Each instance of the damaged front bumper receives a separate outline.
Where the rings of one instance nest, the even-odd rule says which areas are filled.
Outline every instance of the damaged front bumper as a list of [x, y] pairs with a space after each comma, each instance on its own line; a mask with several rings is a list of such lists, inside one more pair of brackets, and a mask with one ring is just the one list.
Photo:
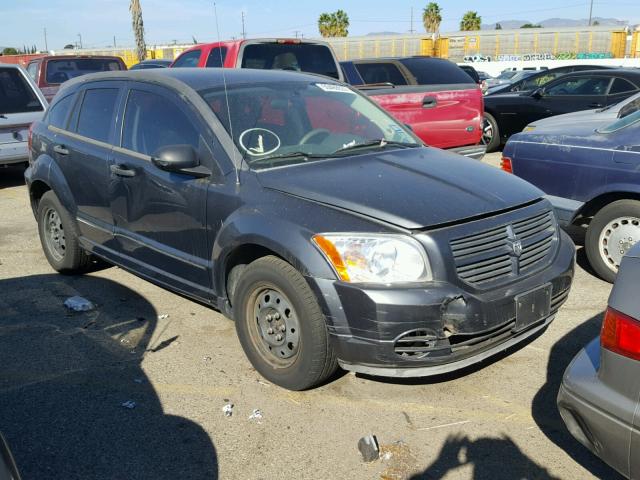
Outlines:
[[[379, 376], [416, 377], [436, 375], [460, 369], [479, 362], [525, 340], [545, 328], [553, 319], [557, 311], [567, 298], [573, 277], [575, 260], [575, 247], [563, 232], [556, 259], [546, 268], [534, 274], [520, 278], [502, 287], [480, 292], [447, 282], [432, 282], [425, 288], [364, 287], [323, 279], [309, 279], [315, 289], [327, 319], [328, 327], [342, 369]], [[548, 316], [523, 328], [516, 327], [516, 297], [544, 285], [551, 285], [551, 305]]]

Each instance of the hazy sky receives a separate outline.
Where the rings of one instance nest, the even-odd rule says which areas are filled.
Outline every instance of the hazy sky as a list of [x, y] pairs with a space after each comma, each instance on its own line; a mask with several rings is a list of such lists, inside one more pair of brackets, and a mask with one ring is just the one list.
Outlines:
[[[317, 20], [320, 13], [343, 9], [348, 13], [351, 23], [349, 35], [362, 35], [372, 32], [408, 32], [411, 27], [411, 7], [414, 11], [414, 30], [421, 31], [421, 12], [428, 0], [421, 2], [413, 0], [354, 0], [340, 2], [331, 0], [314, 2], [283, 0], [262, 1], [248, 0], [233, 1], [217, 0], [216, 4], [221, 38], [239, 37], [242, 31], [241, 12], [245, 12], [245, 27], [248, 36], [294, 36], [296, 30], [303, 33], [305, 37], [318, 35]], [[119, 45], [133, 44], [127, 0], [0, 0], [0, 46], [36, 45], [39, 49], [45, 49], [43, 28], [47, 27], [48, 49], [61, 49], [65, 44], [78, 42], [80, 33], [84, 47], [102, 47], [113, 44], [113, 36]], [[141, 0], [147, 43], [192, 42], [193, 36], [199, 41], [214, 41], [217, 37], [213, 1], [197, 0], [168, 1], [164, 0]], [[589, 1], [575, 2], [571, 0], [563, 6], [556, 0], [540, 0], [533, 2], [526, 0], [486, 0], [474, 4], [484, 24], [511, 19], [537, 21], [553, 17], [582, 19], [588, 17]], [[640, 2], [631, 0], [613, 1], [594, 0], [594, 16], [612, 17], [636, 23], [640, 21]], [[456, 30], [462, 14], [471, 8], [469, 0], [439, 1], [443, 14], [442, 31]]]

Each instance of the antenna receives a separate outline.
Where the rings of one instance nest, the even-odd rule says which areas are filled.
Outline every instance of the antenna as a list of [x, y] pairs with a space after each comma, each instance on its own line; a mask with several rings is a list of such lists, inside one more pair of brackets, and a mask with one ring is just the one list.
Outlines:
[[[230, 107], [226, 80], [225, 69], [223, 62], [224, 60], [221, 47], [218, 50], [220, 58], [221, 71], [222, 75], [227, 111], [229, 126], [229, 131], [232, 142], [232, 154], [236, 177], [236, 184], [240, 185], [239, 174], [239, 165], [237, 164], [235, 144], [234, 142], [233, 129], [231, 118]], [[217, 41], [220, 42], [220, 35], [216, 5], [215, 0], [213, 3], [217, 37]]]

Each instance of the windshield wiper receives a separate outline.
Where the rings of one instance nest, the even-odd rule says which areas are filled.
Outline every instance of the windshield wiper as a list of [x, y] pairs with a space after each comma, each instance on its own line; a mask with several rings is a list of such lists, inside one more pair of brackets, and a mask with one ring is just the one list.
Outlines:
[[349, 145], [344, 146], [333, 153], [340, 153], [359, 149], [375, 147], [382, 148], [389, 146], [393, 147], [412, 148], [419, 147], [420, 145], [416, 143], [404, 142], [391, 141], [383, 139], [378, 139], [360, 143], [356, 143]]
[[320, 154], [316, 154], [299, 151], [294, 151], [296, 152], [291, 152], [273, 155], [263, 157], [252, 160], [248, 162], [251, 165], [253, 165], [265, 162], [276, 160], [291, 159], [303, 157], [305, 160], [312, 158], [327, 158], [329, 155]]

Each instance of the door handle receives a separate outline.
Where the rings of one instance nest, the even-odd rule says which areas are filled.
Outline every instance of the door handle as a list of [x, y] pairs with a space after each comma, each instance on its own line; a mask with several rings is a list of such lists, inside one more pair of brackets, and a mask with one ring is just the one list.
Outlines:
[[110, 171], [115, 175], [125, 177], [133, 177], [136, 175], [136, 171], [127, 167], [128, 166], [121, 164], [117, 164], [119, 165], [111, 165], [110, 167]]
[[55, 152], [61, 155], [67, 155], [69, 154], [69, 150], [63, 145], [54, 145], [53, 150]]
[[437, 99], [434, 97], [428, 96], [423, 98], [423, 100], [422, 104], [423, 108], [432, 108], [436, 106], [437, 104]]
[[604, 106], [600, 103], [592, 103], [588, 105], [590, 108], [601, 108]]

